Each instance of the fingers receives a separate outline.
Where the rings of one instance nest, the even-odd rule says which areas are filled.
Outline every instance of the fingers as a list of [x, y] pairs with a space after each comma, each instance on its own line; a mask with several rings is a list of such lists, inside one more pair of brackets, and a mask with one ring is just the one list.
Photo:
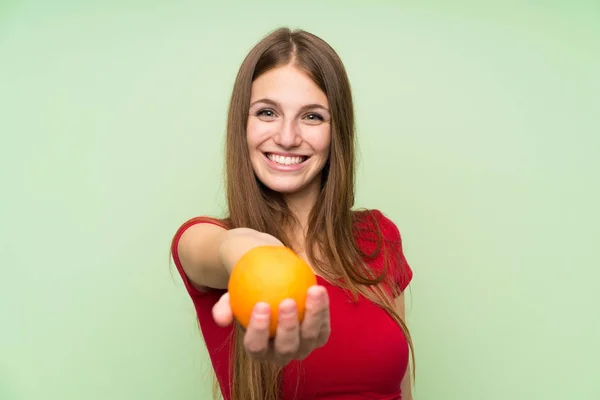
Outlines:
[[233, 322], [233, 317], [232, 312], [229, 301], [229, 293], [225, 293], [218, 301], [213, 307], [212, 312], [213, 317], [218, 326], [224, 327], [229, 325]]
[[[326, 288], [316, 285], [308, 289], [303, 321], [299, 324], [297, 307], [294, 300], [288, 298], [279, 304], [277, 331], [272, 341], [269, 334], [271, 310], [268, 304], [264, 303], [256, 304], [244, 335], [244, 346], [251, 357], [255, 359], [268, 360], [284, 366], [294, 359], [302, 360], [315, 349], [324, 346], [329, 338], [331, 330], [329, 307], [329, 299]], [[229, 294], [224, 294], [213, 308], [213, 315], [216, 322], [222, 327], [231, 324], [233, 318], [229, 302]]]
[[269, 354], [269, 336], [270, 314], [270, 308], [268, 304], [264, 303], [257, 303], [253, 310], [253, 313], [244, 336], [244, 346], [251, 357], [258, 359], [263, 359]]
[[278, 315], [278, 325], [274, 342], [274, 351], [275, 361], [280, 364], [284, 365], [291, 361], [296, 355], [300, 345], [300, 329], [296, 304], [294, 300], [290, 299], [286, 299], [280, 303]]
[[331, 331], [329, 309], [329, 298], [326, 289], [320, 286], [314, 286], [308, 289], [304, 319], [300, 329], [300, 333], [302, 341], [302, 347], [301, 352], [303, 356], [316, 348], [321, 347], [327, 342]]

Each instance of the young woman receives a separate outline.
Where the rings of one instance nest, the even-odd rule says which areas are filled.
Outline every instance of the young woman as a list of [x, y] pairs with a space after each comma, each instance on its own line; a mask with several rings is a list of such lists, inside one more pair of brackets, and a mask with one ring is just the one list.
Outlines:
[[[355, 139], [353, 105], [350, 86], [343, 64], [334, 50], [320, 38], [304, 31], [292, 31], [283, 28], [270, 33], [252, 49], [242, 63], [235, 82], [229, 110], [226, 145], [226, 185], [229, 216], [223, 219], [200, 217], [189, 220], [178, 229], [172, 241], [173, 258], [197, 312], [202, 333], [224, 398], [238, 400], [315, 399], [411, 399], [409, 357], [412, 352], [412, 343], [404, 320], [404, 291], [413, 276], [403, 254], [400, 235], [395, 224], [378, 210], [353, 210], [355, 186]], [[267, 244], [290, 247], [312, 267], [318, 278], [318, 284], [308, 290], [305, 318], [298, 324], [295, 301], [287, 299], [280, 304], [277, 335], [269, 341], [269, 306], [261, 303], [255, 306], [250, 324], [245, 331], [233, 320], [226, 290], [230, 272], [242, 255], [254, 247]]]

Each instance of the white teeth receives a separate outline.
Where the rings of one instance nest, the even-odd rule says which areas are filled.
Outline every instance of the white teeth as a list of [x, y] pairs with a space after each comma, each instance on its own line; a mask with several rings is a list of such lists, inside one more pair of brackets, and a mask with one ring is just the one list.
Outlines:
[[269, 159], [279, 164], [284, 165], [293, 165], [301, 163], [304, 159], [304, 157], [297, 156], [295, 157], [286, 157], [269, 153], [268, 152], [267, 156]]

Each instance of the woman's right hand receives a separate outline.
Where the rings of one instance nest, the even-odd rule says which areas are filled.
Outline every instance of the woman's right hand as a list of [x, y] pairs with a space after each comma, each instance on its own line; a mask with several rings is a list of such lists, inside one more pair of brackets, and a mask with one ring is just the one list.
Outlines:
[[[301, 360], [305, 358], [314, 350], [325, 345], [329, 338], [331, 330], [328, 293], [324, 286], [316, 285], [309, 288], [307, 294], [303, 322], [299, 322], [295, 300], [287, 299], [280, 303], [278, 313], [278, 324], [275, 336], [271, 341], [269, 335], [270, 317], [271, 311], [269, 305], [265, 303], [259, 303], [255, 305], [249, 324], [244, 334], [244, 346], [249, 355], [255, 359], [273, 362], [283, 366], [293, 360]], [[219, 326], [227, 326], [234, 322], [229, 300], [229, 294], [225, 293], [215, 305], [212, 311], [214, 319]]]
[[[278, 325], [274, 339], [269, 337], [269, 331], [271, 310], [267, 303], [259, 303], [255, 305], [249, 324], [244, 333], [244, 345], [247, 352], [255, 359], [271, 361], [281, 365], [285, 365], [292, 360], [302, 360], [315, 349], [324, 345], [329, 338], [330, 332], [329, 301], [327, 290], [323, 286], [315, 285], [308, 289], [305, 305], [304, 316], [302, 323], [298, 321], [297, 307], [294, 300], [286, 299], [280, 303], [278, 313]], [[230, 273], [241, 257], [252, 248], [263, 245], [283, 246], [283, 243], [273, 236], [246, 228], [238, 228], [227, 232], [219, 250], [221, 260], [226, 269]], [[227, 326], [235, 322], [229, 302], [229, 294], [225, 293], [212, 309], [213, 316], [217, 324], [221, 326]]]

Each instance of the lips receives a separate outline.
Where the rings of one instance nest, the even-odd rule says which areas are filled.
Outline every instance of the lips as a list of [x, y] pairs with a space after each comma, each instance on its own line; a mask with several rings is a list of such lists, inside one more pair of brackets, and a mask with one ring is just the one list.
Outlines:
[[292, 154], [288, 155], [284, 155], [272, 153], [264, 153], [267, 159], [276, 164], [282, 166], [294, 166], [299, 165], [305, 162], [309, 157], [302, 155], [296, 155]]
[[266, 163], [270, 169], [279, 172], [295, 172], [304, 169], [307, 164], [306, 161], [311, 157], [302, 155], [289, 154], [263, 153]]

